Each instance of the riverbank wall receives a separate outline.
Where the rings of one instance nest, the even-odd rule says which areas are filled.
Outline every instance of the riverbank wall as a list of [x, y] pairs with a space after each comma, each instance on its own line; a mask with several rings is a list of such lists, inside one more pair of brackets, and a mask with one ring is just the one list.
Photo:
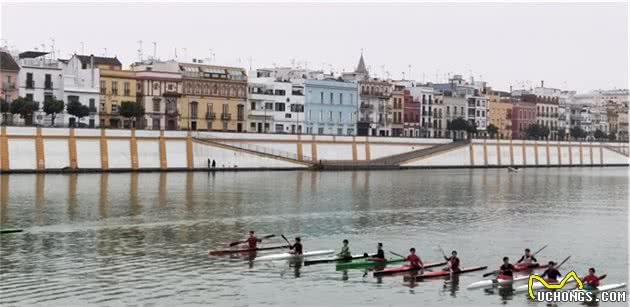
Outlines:
[[[0, 127], [0, 173], [32, 172], [115, 172], [138, 171], [207, 171], [215, 163], [214, 170], [279, 170], [315, 168], [323, 162], [330, 161], [349, 165], [398, 157], [395, 167], [399, 168], [490, 167], [519, 166], [530, 167], [573, 166], [628, 166], [628, 143], [522, 141], [524, 140], [489, 140], [477, 139], [454, 146], [444, 146], [453, 142], [448, 139], [305, 135], [172, 131], [90, 129], [18, 127]], [[426, 150], [443, 146], [445, 150]]]

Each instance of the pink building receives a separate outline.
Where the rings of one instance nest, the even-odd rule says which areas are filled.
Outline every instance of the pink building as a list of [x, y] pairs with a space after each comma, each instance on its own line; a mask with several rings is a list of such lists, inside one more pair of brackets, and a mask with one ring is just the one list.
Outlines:
[[536, 124], [537, 120], [536, 97], [532, 95], [534, 97], [523, 96], [521, 101], [517, 101], [513, 103], [512, 118], [512, 138], [517, 139], [527, 139], [527, 128], [532, 124]]

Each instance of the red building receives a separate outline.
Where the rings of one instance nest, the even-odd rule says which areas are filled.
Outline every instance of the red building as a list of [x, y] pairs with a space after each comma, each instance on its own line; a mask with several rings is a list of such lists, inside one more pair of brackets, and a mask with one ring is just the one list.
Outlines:
[[519, 139], [527, 139], [527, 128], [532, 124], [536, 124], [537, 122], [536, 95], [525, 95], [521, 97], [520, 101], [513, 102], [512, 119], [512, 138]]
[[411, 137], [419, 137], [421, 128], [420, 121], [420, 116], [421, 102], [418, 100], [414, 100], [411, 95], [409, 90], [404, 90], [403, 94], [404, 96], [404, 135]]

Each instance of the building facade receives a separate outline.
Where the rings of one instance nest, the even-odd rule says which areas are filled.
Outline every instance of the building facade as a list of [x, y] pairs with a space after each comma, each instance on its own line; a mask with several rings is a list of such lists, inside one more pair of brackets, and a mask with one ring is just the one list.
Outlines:
[[144, 105], [145, 111], [145, 116], [137, 124], [139, 128], [143, 128], [155, 130], [173, 130], [180, 129], [180, 120], [179, 116], [182, 111], [177, 108], [182, 95], [182, 77], [179, 71], [179, 66], [177, 62], [173, 61], [152, 61], [136, 63], [131, 65], [131, 70], [135, 72], [137, 83], [137, 99]]
[[91, 128], [98, 127], [100, 123], [99, 117], [100, 107], [100, 68], [96, 65], [103, 64], [103, 67], [110, 67], [110, 65], [104, 65], [113, 62], [119, 69], [121, 65], [119, 61], [115, 58], [75, 55], [63, 64], [63, 88], [64, 94], [63, 100], [68, 104], [73, 102], [77, 102], [89, 107], [90, 111], [85, 123], [83, 119], [65, 113], [62, 122], [70, 127], [89, 127]]
[[392, 116], [391, 135], [397, 137], [404, 135], [404, 118], [405, 86], [396, 84], [393, 89], [391, 98], [392, 104]]
[[393, 121], [393, 110], [391, 102], [392, 92], [393, 88], [391, 84], [385, 81], [377, 80], [365, 80], [359, 82], [360, 96], [360, 100], [358, 128], [358, 135], [373, 136], [391, 136], [391, 132]]
[[100, 99], [99, 114], [101, 127], [114, 128], [132, 128], [132, 120], [121, 116], [119, 112], [121, 104], [126, 101], [137, 102], [137, 93], [139, 88], [137, 82], [134, 71], [126, 70], [119, 70], [99, 69], [100, 75], [99, 87]]
[[[27, 51], [18, 54], [18, 62], [20, 69], [18, 76], [18, 92], [20, 96], [33, 101], [39, 102], [40, 109], [34, 113], [32, 118], [22, 119], [15, 115], [13, 118], [13, 124], [37, 125], [46, 126], [51, 124], [51, 118], [43, 112], [43, 102], [50, 99], [64, 99], [64, 70], [61, 62], [51, 57], [48, 52], [31, 51]], [[55, 125], [63, 125], [64, 117], [62, 113], [55, 120]]]
[[498, 128], [498, 133], [495, 137], [503, 139], [508, 139], [512, 138], [512, 115], [513, 107], [510, 92], [496, 91], [489, 88], [486, 92], [486, 96], [488, 100], [488, 125], [491, 124]]
[[[466, 99], [464, 95], [458, 95], [455, 93], [448, 91], [444, 93], [443, 103], [444, 113], [444, 117], [446, 121], [446, 137], [450, 138], [454, 138], [463, 139], [465, 136], [465, 132], [461, 131], [457, 132], [451, 131], [449, 129], [451, 122], [456, 119], [461, 118], [468, 121], [467, 114], [468, 116], [467, 108], [468, 108]], [[460, 135], [453, 135], [458, 133]]]
[[304, 105], [306, 134], [347, 135], [356, 135], [357, 131], [358, 107], [359, 94], [357, 84], [355, 83], [332, 80], [306, 80], [304, 83], [305, 97]]
[[[0, 99], [7, 103], [10, 103], [19, 96], [17, 83], [18, 81], [18, 75], [20, 68], [14, 58], [7, 51], [0, 50]], [[0, 115], [0, 124], [12, 124], [12, 114], [5, 112]]]
[[420, 137], [421, 125], [420, 123], [421, 119], [421, 100], [418, 100], [417, 97], [412, 96], [411, 92], [409, 88], [408, 88], [403, 91], [404, 107], [404, 136], [411, 137]]
[[250, 78], [248, 85], [250, 111], [249, 116], [249, 131], [263, 133], [303, 133], [304, 113], [304, 86], [301, 84], [295, 84], [289, 81], [279, 81], [274, 77], [262, 77], [260, 78]]
[[518, 139], [527, 139], [528, 137], [527, 130], [529, 126], [536, 123], [536, 103], [528, 101], [517, 101], [513, 103], [512, 114], [512, 137]]

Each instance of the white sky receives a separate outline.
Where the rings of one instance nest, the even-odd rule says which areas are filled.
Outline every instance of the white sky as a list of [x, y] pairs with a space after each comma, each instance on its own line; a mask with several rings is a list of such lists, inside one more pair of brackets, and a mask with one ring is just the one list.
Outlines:
[[1, 28], [2, 45], [21, 50], [45, 47], [49, 51], [52, 37], [63, 58], [74, 52], [81, 53], [81, 41], [86, 54], [107, 55], [116, 55], [127, 66], [138, 59], [138, 40], [142, 40], [145, 57], [153, 54], [153, 41], [157, 42], [157, 56], [163, 59], [173, 59], [176, 47], [179, 59], [183, 60], [185, 47], [188, 59], [209, 57], [211, 48], [216, 57], [216, 64], [248, 67], [251, 56], [253, 68], [290, 65], [293, 58], [296, 63], [308, 61], [309, 68], [339, 71], [353, 70], [363, 47], [366, 62], [373, 74], [384, 76], [384, 70], [393, 78], [401, 78], [403, 73], [419, 81], [445, 81], [448, 73], [473, 74], [476, 79], [482, 78], [498, 89], [519, 88], [528, 83], [535, 87], [544, 79], [546, 86], [585, 91], [602, 88], [628, 88], [628, 3], [617, 3], [372, 3], [366, 4], [302, 3], [189, 3], [185, 4], [153, 3], [126, 4], [122, 3], [2, 3]]

